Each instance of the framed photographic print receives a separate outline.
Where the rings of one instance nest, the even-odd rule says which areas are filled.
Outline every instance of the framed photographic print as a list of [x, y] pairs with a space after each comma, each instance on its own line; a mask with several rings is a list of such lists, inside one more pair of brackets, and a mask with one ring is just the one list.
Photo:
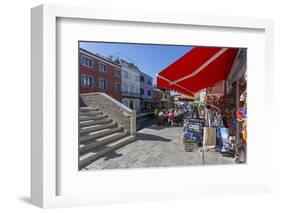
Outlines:
[[32, 9], [32, 163], [32, 182], [31, 197], [34, 204], [43, 207], [85, 205], [102, 203], [135, 202], [150, 200], [162, 200], [204, 196], [218, 196], [260, 193], [270, 192], [272, 174], [270, 160], [270, 137], [268, 123], [272, 122], [272, 116], [266, 113], [273, 102], [271, 92], [273, 87], [272, 46], [272, 21], [268, 19], [226, 17], [198, 16], [183, 14], [167, 14], [132, 11], [122, 11], [110, 9], [105, 14], [98, 8], [90, 8], [44, 5]]

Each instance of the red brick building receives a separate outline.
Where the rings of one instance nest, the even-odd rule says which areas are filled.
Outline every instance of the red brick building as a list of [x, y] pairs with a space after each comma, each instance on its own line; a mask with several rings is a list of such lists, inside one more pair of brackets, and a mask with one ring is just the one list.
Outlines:
[[79, 58], [80, 62], [79, 61], [80, 81], [80, 93], [103, 92], [109, 95], [117, 100], [121, 102], [122, 98], [121, 87], [121, 66], [115, 63], [100, 56], [80, 48], [79, 54]]

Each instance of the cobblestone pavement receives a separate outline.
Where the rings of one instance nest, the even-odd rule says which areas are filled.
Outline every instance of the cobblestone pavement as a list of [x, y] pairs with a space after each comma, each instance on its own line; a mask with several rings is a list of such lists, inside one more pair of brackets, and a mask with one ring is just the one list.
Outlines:
[[[128, 168], [160, 167], [177, 166], [202, 165], [203, 161], [201, 152], [185, 152], [182, 140], [182, 127], [151, 126], [137, 132], [136, 141], [129, 144], [116, 151], [112, 152], [88, 165], [84, 170], [103, 169]], [[224, 164], [234, 164], [234, 156], [226, 156], [214, 151], [205, 152], [205, 165]]]

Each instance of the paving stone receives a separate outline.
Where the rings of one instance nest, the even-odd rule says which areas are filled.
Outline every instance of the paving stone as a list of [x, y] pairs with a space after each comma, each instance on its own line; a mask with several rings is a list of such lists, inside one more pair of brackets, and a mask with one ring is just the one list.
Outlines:
[[[105, 156], [91, 163], [87, 168], [88, 170], [101, 169], [131, 168], [163, 167], [172, 166], [172, 167], [179, 166], [203, 165], [202, 152], [185, 152], [184, 146], [182, 142], [182, 127], [157, 127], [153, 126], [140, 130], [142, 131], [137, 132], [136, 141], [125, 146], [116, 151]], [[234, 157], [224, 157], [221, 153], [213, 151], [205, 152], [205, 165], [230, 164], [234, 164]]]

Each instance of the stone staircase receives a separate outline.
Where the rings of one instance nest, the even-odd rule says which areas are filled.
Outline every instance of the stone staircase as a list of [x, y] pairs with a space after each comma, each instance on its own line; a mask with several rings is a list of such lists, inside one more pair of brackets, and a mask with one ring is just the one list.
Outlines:
[[117, 122], [109, 118], [96, 108], [90, 107], [80, 107], [79, 118], [79, 169], [85, 168], [88, 165], [99, 158], [110, 152], [120, 148], [125, 145], [131, 142], [135, 139], [135, 136], [131, 135], [122, 127], [118, 126]]

